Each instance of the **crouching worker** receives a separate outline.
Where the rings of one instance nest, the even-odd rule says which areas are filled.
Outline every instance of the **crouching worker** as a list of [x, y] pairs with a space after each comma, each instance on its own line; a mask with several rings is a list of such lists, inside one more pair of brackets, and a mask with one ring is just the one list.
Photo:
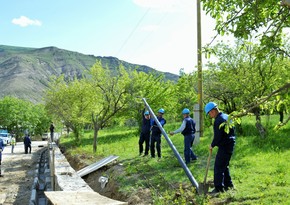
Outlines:
[[173, 135], [178, 133], [182, 133], [184, 136], [184, 153], [185, 163], [188, 164], [189, 164], [191, 160], [197, 160], [197, 157], [192, 150], [192, 145], [195, 138], [195, 124], [194, 120], [190, 117], [190, 110], [186, 108], [182, 110], [182, 112], [184, 119], [180, 128], [174, 131], [170, 132], [170, 135]]
[[149, 111], [145, 111], [145, 109], [144, 108], [142, 115], [143, 120], [142, 121], [142, 129], [140, 134], [139, 143], [139, 155], [141, 156], [143, 152], [143, 144], [145, 141], [145, 151], [144, 156], [147, 156], [149, 151], [150, 135], [150, 130], [151, 126], [150, 123], [150, 118]]

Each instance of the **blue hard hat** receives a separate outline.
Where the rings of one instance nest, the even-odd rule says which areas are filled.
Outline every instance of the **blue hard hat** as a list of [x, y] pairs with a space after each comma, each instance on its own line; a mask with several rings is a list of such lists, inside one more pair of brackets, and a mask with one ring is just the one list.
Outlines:
[[149, 115], [149, 111], [145, 111], [144, 114], [145, 115]]
[[158, 110], [159, 113], [164, 114], [165, 110], [162, 108]]
[[182, 112], [182, 114], [189, 114], [190, 112], [191, 111], [187, 108], [184, 108]]
[[210, 102], [206, 104], [205, 107], [205, 112], [207, 116], [209, 112], [213, 109], [217, 107], [217, 104], [213, 102]]

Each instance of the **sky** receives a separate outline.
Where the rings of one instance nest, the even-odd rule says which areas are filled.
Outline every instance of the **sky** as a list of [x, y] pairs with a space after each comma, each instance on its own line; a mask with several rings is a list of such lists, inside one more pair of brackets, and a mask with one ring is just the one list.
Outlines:
[[[37, 48], [50, 46], [54, 46], [59, 48], [97, 56], [113, 56], [125, 61], [137, 64], [146, 65], [158, 70], [178, 74], [181, 68], [188, 73], [196, 70], [197, 60], [196, 0], [76, 0], [10, 0], [8, 1], [0, 1], [0, 45], [6, 45]], [[207, 16], [202, 11], [202, 44], [204, 45], [210, 42], [215, 35], [214, 26], [214, 20]]]

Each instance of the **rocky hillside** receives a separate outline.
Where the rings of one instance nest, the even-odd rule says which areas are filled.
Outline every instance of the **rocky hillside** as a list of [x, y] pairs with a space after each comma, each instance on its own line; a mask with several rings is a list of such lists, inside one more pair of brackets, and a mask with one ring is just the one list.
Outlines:
[[[127, 70], [132, 70], [134, 69], [148, 73], [153, 72], [158, 74], [162, 73], [147, 66], [132, 64], [118, 59], [114, 57], [98, 57], [91, 55], [86, 55], [79, 53], [65, 50], [54, 47], [48, 47], [36, 49], [37, 48], [29, 48], [6, 46], [0, 46], [0, 97], [8, 95], [14, 96], [25, 99], [28, 99], [34, 102], [38, 102], [41, 101], [43, 91], [47, 88], [49, 80], [53, 76], [59, 76], [63, 74], [67, 79], [71, 79], [75, 77], [81, 77], [97, 60], [101, 61], [103, 65], [111, 69], [116, 69], [121, 63]], [[174, 81], [178, 80], [178, 76], [170, 73], [164, 73], [166, 79]]]

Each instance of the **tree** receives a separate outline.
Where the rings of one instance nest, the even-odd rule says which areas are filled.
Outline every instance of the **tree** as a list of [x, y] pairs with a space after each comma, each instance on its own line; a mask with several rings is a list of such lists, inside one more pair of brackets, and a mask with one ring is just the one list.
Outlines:
[[131, 120], [138, 123], [139, 127], [139, 130], [141, 130], [142, 114], [142, 110], [145, 109], [144, 104], [141, 98], [146, 98], [152, 109], [156, 109], [165, 108], [166, 112], [171, 113], [174, 109], [175, 102], [173, 98], [174, 94], [173, 85], [171, 81], [165, 81], [163, 75], [149, 74], [142, 72], [133, 71], [129, 73], [129, 75], [131, 80], [129, 93], [130, 97], [130, 101], [128, 103], [126, 113], [127, 113], [126, 117]]
[[290, 18], [289, 7], [281, 5], [281, 2], [276, 0], [269, 0], [257, 1], [251, 0], [247, 1], [243, 0], [224, 0], [220, 1], [208, 0], [201, 0], [203, 4], [203, 9], [212, 17], [216, 20], [216, 25], [215, 29], [219, 35], [232, 34], [237, 38], [245, 38], [243, 39], [257, 38], [260, 42], [261, 47], [265, 52], [279, 49], [283, 43], [282, 36], [284, 28], [288, 28], [290, 25]]
[[112, 121], [114, 116], [123, 112], [126, 108], [126, 106], [130, 99], [128, 94], [130, 87], [130, 81], [129, 76], [122, 66], [116, 71], [109, 70], [108, 68], [102, 68], [101, 64], [97, 62], [91, 69], [89, 73], [91, 77], [87, 81], [90, 86], [91, 103], [92, 103], [91, 118], [93, 125], [94, 129], [94, 133], [93, 152], [95, 153], [97, 150], [97, 145], [98, 131], [103, 128], [109, 125]]
[[12, 97], [7, 96], [0, 100], [0, 124], [2, 128], [5, 128], [14, 133], [18, 137], [26, 130], [33, 134], [41, 134], [43, 130], [42, 128], [46, 127], [47, 129], [49, 120], [47, 114], [44, 110], [42, 105], [35, 105], [31, 102]]
[[224, 106], [224, 110], [229, 113], [234, 112], [232, 111], [246, 110], [255, 114], [256, 118], [256, 125], [262, 135], [264, 136], [265, 130], [261, 124], [261, 111], [266, 109], [265, 105], [259, 104], [259, 100], [272, 91], [280, 87], [288, 81], [280, 75], [287, 73], [287, 68], [285, 65], [285, 59], [281, 58], [275, 60], [271, 59], [266, 59], [262, 60], [255, 55], [260, 47], [250, 42], [238, 41], [236, 47], [233, 48], [224, 44], [218, 44], [212, 49], [218, 59], [218, 63], [211, 63], [208, 65], [209, 69], [205, 74], [205, 96], [210, 99], [215, 99], [222, 102]]
[[87, 83], [83, 80], [74, 79], [74, 80], [69, 82], [65, 82], [63, 76], [61, 76], [53, 81], [50, 86], [46, 93], [45, 100], [46, 107], [47, 111], [53, 115], [57, 119], [62, 122], [68, 127], [72, 129], [76, 140], [78, 143], [80, 139], [80, 134], [83, 129], [85, 124], [90, 122], [89, 117], [90, 115], [91, 95], [89, 92], [89, 88]]
[[[259, 43], [259, 49], [256, 54], [256, 57], [262, 61], [269, 58], [273, 63], [276, 58], [280, 58], [282, 56], [290, 57], [289, 48], [287, 45], [287, 37], [283, 39], [285, 28], [290, 27], [290, 20], [289, 3], [285, 4], [285, 0], [280, 1], [272, 0], [255, 1], [251, 0], [247, 1], [243, 0], [222, 0], [218, 2], [211, 0], [201, 0], [203, 3], [203, 9], [214, 18], [216, 19], [216, 25], [215, 29], [219, 35], [232, 34], [237, 38], [249, 39], [253, 39]], [[287, 83], [280, 87], [283, 88], [287, 87]], [[284, 89], [276, 89], [283, 93]]]
[[190, 108], [188, 109], [192, 110], [194, 106], [194, 104], [198, 103], [197, 94], [197, 74], [198, 73], [194, 72], [193, 73], [181, 75], [175, 87], [175, 92], [174, 90], [176, 101], [176, 106], [177, 116], [180, 116], [181, 110], [185, 108]]

